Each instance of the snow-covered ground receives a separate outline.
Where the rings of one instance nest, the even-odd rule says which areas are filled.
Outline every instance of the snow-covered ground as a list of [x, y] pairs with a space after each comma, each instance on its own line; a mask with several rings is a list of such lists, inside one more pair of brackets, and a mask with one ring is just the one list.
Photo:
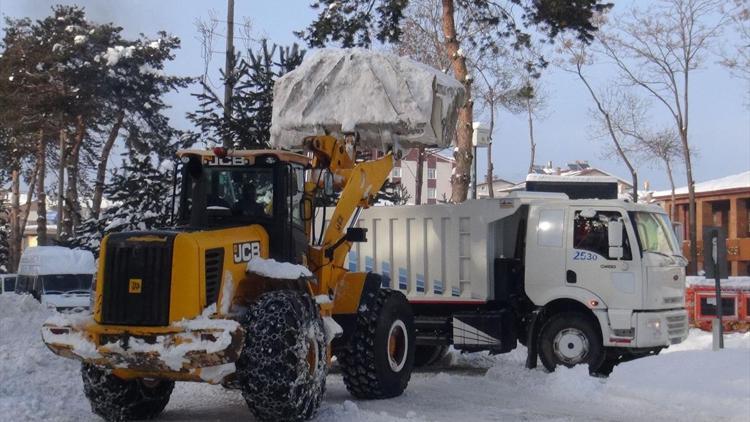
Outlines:
[[[318, 416], [317, 421], [456, 421], [539, 420], [551, 421], [584, 420], [729, 420], [750, 421], [750, 333], [728, 335], [726, 339], [727, 350], [711, 352], [711, 335], [694, 329], [685, 343], [673, 347], [660, 355], [622, 364], [616, 368], [608, 380], [589, 377], [586, 368], [563, 369], [547, 375], [541, 369], [530, 371], [523, 368], [525, 350], [520, 348], [509, 354], [496, 356], [452, 353], [434, 369], [414, 374], [406, 393], [398, 398], [380, 401], [358, 401], [349, 396], [338, 374], [329, 375], [327, 395]], [[83, 393], [78, 363], [55, 356], [42, 345], [39, 327], [50, 314], [32, 298], [9, 294], [0, 296], [0, 421], [90, 421], [99, 420], [90, 411]], [[239, 392], [205, 384], [178, 383], [162, 419], [169, 421], [221, 421], [252, 420]]]

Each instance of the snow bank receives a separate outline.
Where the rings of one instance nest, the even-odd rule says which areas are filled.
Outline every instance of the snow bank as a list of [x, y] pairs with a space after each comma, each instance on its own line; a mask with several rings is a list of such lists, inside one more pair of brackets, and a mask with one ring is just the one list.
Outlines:
[[456, 124], [458, 107], [463, 103], [464, 91], [462, 84], [441, 72], [410, 59], [386, 53], [362, 49], [323, 49], [307, 56], [299, 67], [283, 76], [275, 83], [271, 135], [271, 143], [278, 147], [293, 147], [301, 145], [303, 137], [328, 133], [337, 136], [358, 131], [363, 146], [378, 148], [398, 143], [403, 147], [423, 145], [447, 146], [451, 141]]
[[0, 294], [0, 419], [10, 421], [80, 421], [82, 416], [91, 415], [89, 405], [83, 394], [79, 362], [58, 357], [48, 350], [42, 341], [40, 330], [43, 323], [52, 313], [29, 295]]
[[312, 274], [309, 269], [304, 266], [290, 263], [278, 262], [273, 259], [266, 259], [258, 257], [254, 257], [248, 262], [247, 271], [264, 277], [280, 279], [297, 279], [303, 277], [312, 277]]
[[58, 246], [40, 246], [27, 248], [21, 256], [18, 273], [28, 275], [69, 274], [93, 274], [96, 270], [95, 260], [93, 255], [90, 251], [82, 250], [75, 250]]

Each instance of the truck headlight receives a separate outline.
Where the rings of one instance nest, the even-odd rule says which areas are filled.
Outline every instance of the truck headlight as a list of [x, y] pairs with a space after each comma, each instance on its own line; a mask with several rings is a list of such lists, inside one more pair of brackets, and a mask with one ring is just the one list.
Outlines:
[[646, 324], [647, 328], [651, 331], [654, 337], [661, 337], [662, 334], [661, 329], [661, 320], [659, 319], [649, 319]]

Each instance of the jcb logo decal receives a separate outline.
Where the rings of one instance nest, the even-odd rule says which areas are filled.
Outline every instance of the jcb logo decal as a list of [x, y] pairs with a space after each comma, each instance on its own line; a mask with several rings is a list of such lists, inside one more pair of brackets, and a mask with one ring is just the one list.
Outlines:
[[134, 294], [140, 294], [142, 290], [142, 279], [130, 279], [129, 282], [129, 293]]
[[260, 242], [256, 241], [251, 242], [237, 243], [233, 245], [234, 250], [233, 253], [233, 260], [235, 264], [243, 262], [249, 262], [253, 256], [260, 256]]

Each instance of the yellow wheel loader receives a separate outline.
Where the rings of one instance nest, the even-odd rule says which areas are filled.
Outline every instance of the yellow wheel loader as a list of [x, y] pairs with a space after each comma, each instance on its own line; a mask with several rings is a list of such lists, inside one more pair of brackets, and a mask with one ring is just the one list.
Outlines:
[[[391, 152], [376, 160], [355, 162], [355, 141], [327, 136], [306, 137], [302, 154], [276, 150], [180, 150], [181, 186], [175, 227], [166, 230], [110, 234], [102, 240], [91, 316], [57, 316], [44, 323], [43, 340], [55, 354], [82, 361], [83, 387], [94, 412], [109, 421], [158, 417], [165, 407], [176, 381], [207, 382], [240, 389], [252, 413], [260, 420], [303, 420], [314, 415], [324, 395], [326, 376], [332, 356], [337, 357], [347, 389], [357, 398], [374, 399], [400, 396], [409, 381], [414, 357], [414, 318], [406, 298], [400, 292], [382, 289], [379, 275], [346, 271], [345, 260], [353, 242], [365, 241], [365, 230], [354, 227], [359, 210], [371, 206], [394, 164]], [[324, 198], [337, 204], [325, 227], [316, 227], [314, 214]]]

